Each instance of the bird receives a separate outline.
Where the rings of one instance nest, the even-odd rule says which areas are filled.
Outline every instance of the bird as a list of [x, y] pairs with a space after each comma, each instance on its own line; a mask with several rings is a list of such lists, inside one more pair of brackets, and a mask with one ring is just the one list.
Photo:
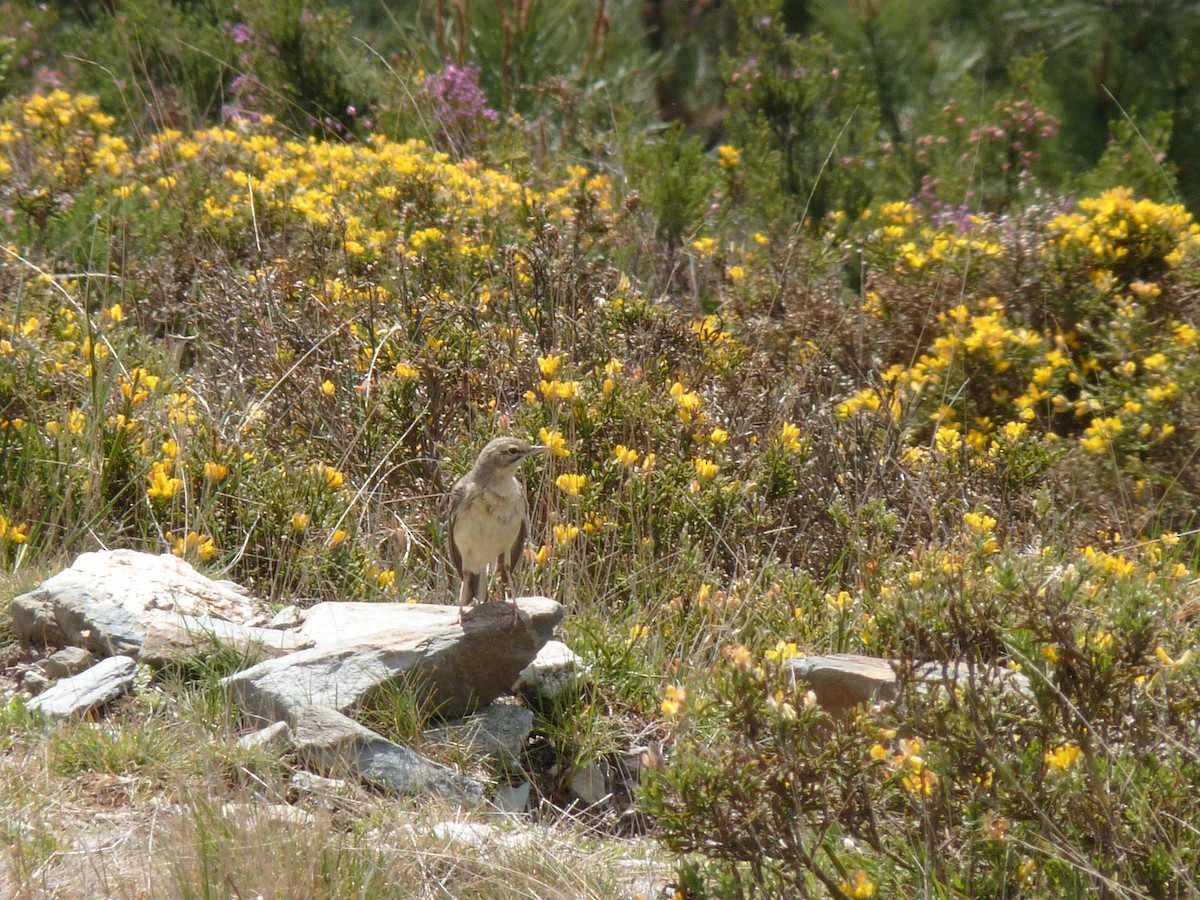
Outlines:
[[505, 436], [492, 439], [481, 451], [471, 469], [454, 484], [449, 495], [449, 552], [454, 569], [461, 579], [459, 595], [459, 622], [465, 622], [465, 605], [470, 598], [479, 603], [486, 601], [488, 575], [493, 566], [499, 571], [503, 586], [513, 601], [513, 625], [517, 623], [519, 612], [511, 591], [511, 571], [522, 554], [527, 534], [527, 503], [523, 486], [515, 477], [520, 466], [528, 458], [550, 452], [550, 447], [532, 444], [519, 438]]

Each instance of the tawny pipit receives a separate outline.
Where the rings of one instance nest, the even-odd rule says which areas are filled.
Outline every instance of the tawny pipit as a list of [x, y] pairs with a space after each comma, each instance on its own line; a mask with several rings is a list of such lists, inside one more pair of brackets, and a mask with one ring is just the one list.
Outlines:
[[499, 572], [505, 590], [514, 601], [512, 618], [516, 624], [518, 611], [511, 589], [511, 571], [522, 554], [527, 532], [527, 504], [524, 489], [515, 476], [519, 467], [526, 458], [548, 452], [550, 448], [511, 437], [497, 437], [484, 447], [470, 470], [454, 484], [449, 496], [449, 549], [452, 562], [462, 581], [459, 594], [460, 622], [464, 619], [466, 601], [472, 597], [477, 604], [486, 600], [488, 572], [494, 566]]

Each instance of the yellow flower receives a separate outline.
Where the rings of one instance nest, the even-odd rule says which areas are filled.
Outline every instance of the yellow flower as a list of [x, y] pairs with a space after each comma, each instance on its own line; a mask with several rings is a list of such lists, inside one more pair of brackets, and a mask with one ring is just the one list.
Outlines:
[[563, 359], [563, 355], [540, 357], [537, 360], [540, 372], [545, 379], [552, 379], [557, 371]]
[[387, 569], [376, 574], [376, 582], [378, 586], [383, 589], [387, 589], [393, 586], [396, 580], [396, 575], [395, 571], [391, 569]]
[[709, 460], [702, 458], [697, 458], [693, 460], [693, 464], [698, 477], [702, 482], [710, 479], [718, 473], [720, 468], [718, 464]]
[[720, 445], [725, 443], [728, 441], [729, 435], [725, 429], [719, 428], [714, 428], [709, 437], [709, 442], [715, 445]]
[[336, 386], [329, 380], [325, 380], [321, 386], [322, 393], [326, 396], [333, 396], [336, 391]]
[[564, 473], [556, 478], [555, 483], [558, 488], [570, 496], [578, 496], [585, 485], [587, 481], [587, 476], [580, 474], [568, 474]]
[[968, 512], [963, 515], [963, 520], [966, 525], [973, 530], [979, 532], [989, 532], [996, 526], [996, 520], [989, 515], [972, 512]]
[[298, 532], [303, 532], [309, 523], [310, 517], [307, 513], [294, 513], [291, 519], [291, 523], [294, 530]]
[[332, 467], [322, 464], [318, 464], [311, 466], [309, 471], [319, 479], [327, 489], [335, 490], [341, 487], [344, 482], [344, 474]]
[[17, 525], [10, 522], [4, 515], [0, 514], [0, 540], [6, 540], [15, 544], [20, 544], [26, 542], [26, 525]]
[[115, 303], [105, 311], [105, 315], [111, 322], [118, 323], [123, 320], [123, 311], [121, 306], [119, 303]]
[[665, 690], [665, 698], [661, 704], [662, 711], [668, 716], [673, 718], [681, 714], [685, 708], [687, 699], [685, 687], [673, 685], [668, 685]]
[[631, 628], [628, 636], [625, 642], [627, 646], [631, 646], [635, 643], [644, 638], [649, 634], [649, 630], [647, 626], [640, 623], [635, 623]]
[[415, 381], [419, 376], [419, 370], [411, 366], [404, 363], [398, 363], [394, 370], [396, 377], [403, 381]]
[[638, 461], [639, 455], [637, 451], [622, 445], [617, 445], [614, 451], [614, 455], [620, 465], [626, 467], [634, 466]]
[[706, 259], [712, 256], [715, 250], [717, 243], [716, 239], [709, 237], [694, 240], [691, 247], [698, 253], [700, 257]]
[[566, 441], [562, 433], [556, 430], [552, 431], [542, 427], [539, 432], [539, 439], [540, 443], [549, 448], [555, 457], [570, 457], [571, 451], [566, 448]]
[[926, 797], [931, 796], [939, 780], [938, 776], [929, 769], [922, 767], [918, 768], [914, 767], [914, 771], [910, 774], [903, 777], [902, 784], [910, 793]]
[[150, 485], [147, 490], [147, 495], [152, 499], [171, 499], [177, 491], [183, 487], [183, 480], [168, 475], [163, 462], [156, 462], [152, 464], [150, 476]]
[[1059, 745], [1055, 750], [1044, 753], [1044, 760], [1051, 768], [1061, 771], [1065, 771], [1072, 767], [1081, 754], [1081, 749], [1073, 743]]
[[327, 541], [327, 546], [331, 549], [335, 549], [341, 545], [344, 542], [348, 535], [346, 531], [340, 528], [331, 533]]
[[692, 392], [685, 391], [681, 383], [676, 381], [670, 390], [670, 394], [674, 399], [677, 405], [681, 421], [686, 425], [703, 418], [699, 414], [701, 403], [700, 397]]
[[844, 881], [838, 886], [845, 896], [857, 900], [868, 900], [875, 895], [875, 887], [863, 870], [856, 870], [848, 882]]
[[558, 524], [553, 527], [553, 531], [555, 543], [561, 546], [564, 546], [572, 542], [580, 533], [580, 529], [576, 526], [572, 524]]
[[780, 437], [781, 444], [789, 451], [798, 451], [802, 449], [800, 438], [801, 431], [798, 426], [786, 421], [781, 428]]
[[727, 170], [732, 170], [738, 167], [741, 163], [741, 154], [739, 149], [727, 144], [722, 144], [717, 149], [718, 163], [723, 168]]
[[774, 649], [770, 649], [764, 652], [764, 657], [768, 660], [774, 662], [783, 662], [789, 659], [800, 655], [797, 644], [793, 642], [786, 642], [779, 640]]
[[552, 399], [572, 400], [578, 398], [580, 390], [580, 382], [576, 381], [563, 382], [556, 380], [551, 381], [541, 380], [539, 384], [539, 388], [545, 398]]
[[213, 461], [207, 461], [204, 466], [204, 475], [206, 479], [213, 484], [219, 484], [229, 475], [229, 466]]
[[738, 265], [728, 267], [727, 273], [729, 278], [732, 283], [736, 284], [745, 279], [747, 273], [745, 267]]

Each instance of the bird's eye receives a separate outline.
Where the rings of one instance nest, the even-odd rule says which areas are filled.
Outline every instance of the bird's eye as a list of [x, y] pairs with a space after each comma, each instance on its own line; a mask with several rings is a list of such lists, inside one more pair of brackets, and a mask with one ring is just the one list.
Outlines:
[[513, 447], [508, 448], [508, 453], [511, 455], [520, 455], [521, 451], [519, 447]]

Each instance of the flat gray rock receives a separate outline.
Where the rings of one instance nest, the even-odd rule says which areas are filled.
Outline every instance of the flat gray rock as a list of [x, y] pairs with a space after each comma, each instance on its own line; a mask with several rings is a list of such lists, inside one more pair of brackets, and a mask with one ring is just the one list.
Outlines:
[[477, 756], [490, 756], [513, 759], [519, 758], [531, 733], [534, 718], [532, 710], [510, 703], [492, 703], [469, 716], [453, 720], [444, 725], [425, 730], [425, 738], [436, 743], [453, 743], [465, 746], [470, 753]]
[[169, 554], [156, 555], [125, 550], [82, 553], [71, 567], [44, 581], [37, 589], [14, 599], [11, 606], [13, 632], [34, 644], [81, 647], [99, 656], [122, 655], [137, 656], [142, 648], [150, 622], [174, 619], [178, 616], [207, 617], [245, 625], [262, 625], [270, 618], [269, 610], [230, 582], [217, 582], [202, 575], [185, 561]]
[[416, 792], [432, 792], [454, 801], [478, 804], [484, 798], [482, 785], [389, 740], [330, 708], [314, 705], [298, 715], [294, 727], [294, 745], [299, 756], [306, 764], [326, 773], [350, 772], [371, 787], [394, 794], [408, 794]]
[[242, 624], [208, 616], [192, 616], [171, 612], [154, 611], [143, 623], [144, 639], [139, 651], [139, 659], [156, 666], [208, 653], [217, 648], [233, 651], [243, 657], [249, 665], [261, 659], [279, 657], [311, 645], [312, 641], [291, 630]]
[[460, 626], [457, 606], [368, 603], [321, 603], [307, 611], [297, 634], [302, 640], [315, 642], [315, 646], [263, 662], [226, 678], [223, 683], [232, 689], [243, 712], [266, 723], [284, 720], [294, 724], [298, 716], [311, 705], [347, 713], [370, 701], [385, 686], [402, 683], [444, 716], [461, 716], [508, 692], [519, 674], [549, 638], [564, 612], [560, 604], [546, 597], [519, 598], [520, 619], [514, 628], [510, 605], [493, 602], [471, 610]]
[[62, 679], [29, 702], [29, 709], [58, 718], [84, 713], [111, 702], [131, 690], [136, 675], [137, 665], [135, 660], [126, 656], [114, 656], [103, 660], [78, 675]]
[[[899, 693], [894, 664], [887, 659], [849, 654], [832, 654], [822, 656], [798, 657], [787, 660], [786, 666], [795, 680], [804, 682], [813, 692], [819, 705], [828, 712], [839, 715], [847, 714], [856, 707], [894, 700]], [[974, 674], [966, 662], [925, 663], [918, 666], [915, 673], [918, 680], [926, 685], [951, 684], [965, 688], [972, 683], [1000, 685], [1004, 690], [1031, 695], [1027, 678], [1019, 673], [984, 665], [975, 667]]]

